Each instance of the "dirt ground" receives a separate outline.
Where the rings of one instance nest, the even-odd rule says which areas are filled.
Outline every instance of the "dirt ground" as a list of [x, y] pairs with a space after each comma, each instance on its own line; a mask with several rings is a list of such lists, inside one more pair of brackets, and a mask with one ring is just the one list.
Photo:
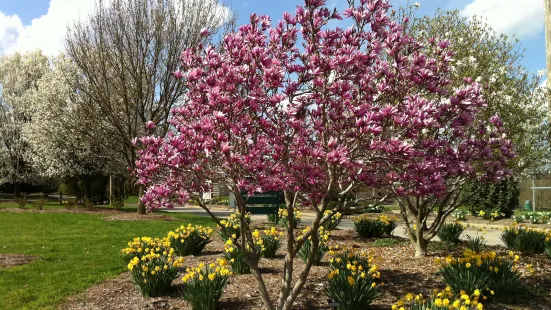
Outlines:
[[[433, 262], [436, 257], [462, 253], [463, 248], [434, 250], [428, 258], [413, 259], [414, 250], [408, 243], [401, 239], [396, 247], [375, 247], [372, 240], [359, 239], [353, 231], [345, 230], [336, 230], [332, 235], [333, 244], [339, 243], [368, 250], [376, 257], [381, 273], [381, 278], [385, 283], [380, 296], [369, 309], [389, 309], [396, 300], [410, 292], [428, 294], [435, 288], [444, 288], [445, 285], [437, 274], [437, 265]], [[130, 281], [129, 271], [114, 279], [110, 279], [90, 288], [84, 293], [71, 297], [60, 309], [190, 309], [179, 295], [178, 290], [182, 289], [181, 278], [175, 281], [175, 290], [170, 296], [156, 298], [144, 299]], [[534, 296], [528, 296], [515, 305], [485, 305], [487, 309], [551, 309], [551, 259], [540, 255], [532, 257], [522, 257], [523, 264], [531, 263], [536, 271], [533, 275], [527, 274], [523, 275], [525, 280]], [[249, 309], [263, 309], [260, 294], [252, 275], [235, 275], [222, 295], [220, 309], [236, 310]], [[326, 256], [321, 266], [313, 266], [306, 285], [296, 303], [295, 309], [324, 309], [328, 302], [323, 292], [323, 285], [327, 278], [328, 264]], [[260, 265], [267, 286], [273, 301], [277, 298], [283, 264], [283, 252], [275, 259], [262, 259]], [[195, 267], [199, 262], [211, 262], [222, 255], [223, 241], [215, 235], [215, 241], [209, 244], [202, 255], [196, 257], [190, 256], [185, 258], [185, 267]], [[301, 269], [303, 265], [299, 258], [297, 262], [297, 270]], [[493, 249], [505, 253], [505, 249], [497, 247]]]
[[13, 267], [19, 265], [27, 264], [36, 259], [35, 257], [21, 254], [0, 254], [0, 268], [6, 268]]

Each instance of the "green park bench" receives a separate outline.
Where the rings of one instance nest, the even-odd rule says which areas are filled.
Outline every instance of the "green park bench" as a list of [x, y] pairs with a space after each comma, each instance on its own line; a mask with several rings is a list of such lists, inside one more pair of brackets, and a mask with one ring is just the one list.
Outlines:
[[260, 193], [255, 193], [249, 197], [246, 193], [242, 193], [242, 197], [245, 202], [245, 210], [252, 214], [275, 214], [275, 222], [278, 223], [279, 221], [279, 217], [278, 213], [279, 209], [279, 205], [282, 197], [282, 192], [276, 191], [270, 191], [266, 192]]

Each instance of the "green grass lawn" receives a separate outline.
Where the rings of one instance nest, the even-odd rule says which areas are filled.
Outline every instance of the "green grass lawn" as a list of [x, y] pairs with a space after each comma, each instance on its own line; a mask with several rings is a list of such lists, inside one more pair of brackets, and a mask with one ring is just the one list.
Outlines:
[[0, 212], [0, 253], [26, 254], [38, 257], [38, 259], [26, 265], [0, 269], [0, 309], [53, 309], [67, 297], [83, 290], [96, 283], [125, 271], [126, 266], [119, 252], [133, 237], [142, 236], [161, 237], [184, 222], [191, 222], [204, 225], [212, 225], [210, 218], [179, 214], [169, 214], [183, 221], [106, 221], [101, 218], [105, 215], [76, 213], [18, 213]]

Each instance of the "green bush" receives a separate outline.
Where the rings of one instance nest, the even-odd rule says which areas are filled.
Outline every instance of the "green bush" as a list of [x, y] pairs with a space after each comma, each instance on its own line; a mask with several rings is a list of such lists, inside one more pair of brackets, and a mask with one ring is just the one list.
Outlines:
[[466, 248], [472, 251], [477, 253], [481, 253], [485, 248], [486, 244], [484, 237], [478, 235], [474, 237], [468, 236], [467, 237]]
[[551, 235], [551, 232], [546, 232], [539, 230], [527, 228], [523, 226], [512, 226], [505, 229], [502, 233], [500, 238], [508, 249], [516, 250], [525, 255], [539, 254], [544, 253], [547, 243], [546, 239]]
[[551, 243], [548, 243], [546, 247], [545, 252], [550, 259], [551, 257]]
[[214, 310], [218, 309], [219, 301], [224, 289], [229, 282], [229, 278], [231, 273], [226, 267], [227, 261], [219, 258], [218, 265], [213, 263], [208, 266], [202, 263], [196, 268], [190, 269], [183, 277], [183, 281], [185, 286], [181, 296], [191, 305], [192, 310]]
[[15, 202], [21, 210], [22, 209], [26, 209], [26, 206], [28, 202], [26, 198], [17, 198], [16, 197]]
[[168, 234], [168, 239], [178, 255], [182, 256], [193, 255], [198, 255], [202, 252], [206, 245], [212, 241], [211, 236], [213, 232], [212, 228], [209, 228], [198, 225], [193, 226], [189, 223], [188, 226], [182, 225], [174, 231], [170, 231]]
[[41, 198], [36, 200], [35, 200], [31, 203], [34, 209], [41, 210], [43, 210], [45, 205], [47, 201], [45, 198]]
[[481, 183], [474, 181], [468, 184], [464, 187], [462, 200], [464, 204], [473, 215], [480, 215], [480, 211], [483, 211], [483, 217], [486, 219], [510, 218], [513, 214], [515, 208], [519, 207], [519, 199], [518, 199], [520, 192], [519, 183], [512, 177], [496, 182]]
[[460, 243], [460, 236], [464, 230], [464, 228], [461, 224], [457, 223], [446, 223], [444, 224], [443, 224], [439, 232], [438, 231], [438, 236], [442, 242], [449, 243], [456, 243], [454, 244]]
[[341, 248], [332, 248], [330, 262], [331, 270], [328, 275], [328, 282], [325, 288], [325, 293], [327, 297], [339, 303], [338, 309], [349, 310], [354, 310], [365, 309], [379, 296], [380, 292], [379, 288], [380, 274], [376, 265], [371, 264], [372, 258], [367, 255], [363, 252], [358, 252], [353, 249]]
[[446, 284], [449, 285], [454, 293], [457, 294], [464, 290], [469, 296], [473, 294], [479, 289], [484, 288], [483, 294], [491, 297], [500, 302], [506, 302], [510, 301], [516, 296], [525, 291], [526, 288], [521, 279], [516, 267], [517, 259], [513, 260], [508, 257], [500, 257], [494, 252], [487, 252], [477, 253], [467, 250], [464, 257], [460, 258], [454, 258], [450, 256], [446, 258], [438, 272], [443, 278]]
[[457, 210], [452, 213], [453, 218], [458, 221], [466, 221], [466, 216], [469, 212], [465, 210], [461, 209], [459, 210]]
[[397, 227], [396, 220], [394, 217], [389, 217], [385, 215], [382, 215], [377, 218], [372, 218], [366, 215], [362, 215], [355, 219], [354, 224], [354, 229], [361, 237], [366, 238], [381, 238], [384, 234], [391, 235], [394, 229]]

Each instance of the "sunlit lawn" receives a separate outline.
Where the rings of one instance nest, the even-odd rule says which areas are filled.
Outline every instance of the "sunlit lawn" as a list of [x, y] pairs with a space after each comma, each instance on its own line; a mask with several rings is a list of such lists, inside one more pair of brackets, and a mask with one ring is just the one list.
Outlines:
[[120, 251], [128, 241], [137, 236], [162, 237], [170, 230], [185, 222], [191, 221], [198, 224], [210, 225], [211, 221], [206, 217], [200, 217], [182, 214], [170, 214], [183, 221], [106, 221], [101, 214], [36, 212], [14, 213], [0, 211], [0, 253], [28, 254], [39, 258], [29, 264], [8, 268], [0, 269], [0, 309], [53, 309], [67, 297], [107, 278], [114, 277], [125, 270], [125, 265], [121, 258]]

